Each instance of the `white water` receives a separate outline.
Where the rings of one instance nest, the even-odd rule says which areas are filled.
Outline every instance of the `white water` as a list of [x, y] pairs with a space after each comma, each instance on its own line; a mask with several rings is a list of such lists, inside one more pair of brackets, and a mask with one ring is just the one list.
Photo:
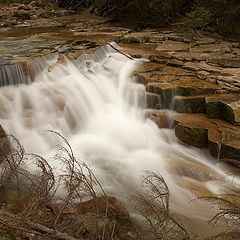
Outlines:
[[[208, 155], [197, 150], [180, 145], [175, 138], [172, 130], [159, 130], [155, 124], [150, 119], [146, 118], [142, 107], [145, 103], [145, 87], [135, 82], [133, 72], [137, 66], [136, 62], [119, 53], [109, 51], [102, 56], [98, 56], [98, 63], [76, 65], [68, 61], [64, 64], [58, 65], [50, 71], [42, 71], [31, 85], [8, 86], [0, 89], [0, 123], [7, 132], [17, 136], [27, 151], [49, 156], [54, 151], [55, 138], [44, 130], [50, 129], [59, 132], [68, 139], [76, 154], [81, 160], [86, 162], [94, 171], [107, 192], [118, 196], [124, 200], [139, 187], [139, 180], [144, 170], [150, 170], [159, 171], [165, 179], [170, 189], [171, 197], [171, 210], [183, 214], [187, 217], [201, 221], [209, 220], [213, 213], [206, 204], [199, 201], [190, 201], [196, 197], [196, 191], [191, 191], [194, 185], [198, 190], [199, 186], [214, 192], [219, 192], [218, 181], [208, 181], [200, 174], [211, 175], [213, 179], [221, 179], [225, 176], [222, 171], [208, 162]], [[202, 181], [196, 181], [190, 177], [178, 175], [182, 168], [189, 169], [192, 173], [198, 175]], [[57, 171], [59, 171], [59, 163], [54, 162]]]

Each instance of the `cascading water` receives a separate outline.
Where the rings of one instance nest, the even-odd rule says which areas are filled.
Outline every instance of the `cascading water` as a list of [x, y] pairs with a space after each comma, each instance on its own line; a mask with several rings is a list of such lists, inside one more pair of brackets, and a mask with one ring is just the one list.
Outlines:
[[[46, 69], [36, 75], [33, 83], [29, 85], [8, 86], [0, 88], [0, 123], [7, 132], [16, 136], [21, 142], [27, 151], [49, 156], [54, 149], [55, 139], [45, 131], [50, 129], [58, 132], [67, 138], [78, 158], [87, 163], [99, 179], [107, 193], [115, 195], [124, 200], [137, 189], [140, 189], [139, 180], [144, 170], [159, 171], [166, 181], [170, 190], [170, 202], [172, 210], [200, 223], [209, 220], [212, 214], [206, 204], [191, 199], [196, 198], [196, 190], [218, 192], [218, 180], [223, 179], [224, 174], [221, 170], [207, 162], [208, 154], [180, 145], [175, 138], [172, 130], [160, 130], [150, 119], [146, 117], [143, 108], [145, 104], [145, 87], [135, 81], [133, 73], [139, 61], [133, 60], [124, 55], [119, 53], [108, 45], [99, 50], [96, 54], [83, 56], [73, 62], [67, 60], [61, 64], [56, 64], [50, 71]], [[60, 171], [59, 163], [55, 163], [55, 171]]]

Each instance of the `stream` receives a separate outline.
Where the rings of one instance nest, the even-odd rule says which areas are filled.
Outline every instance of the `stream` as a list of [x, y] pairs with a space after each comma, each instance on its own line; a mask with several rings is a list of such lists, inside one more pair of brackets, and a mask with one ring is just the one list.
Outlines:
[[[107, 193], [118, 197], [124, 201], [131, 214], [131, 208], [128, 204], [128, 197], [136, 191], [141, 191], [141, 177], [146, 170], [158, 172], [163, 176], [170, 190], [170, 210], [176, 214], [183, 215], [182, 220], [200, 239], [218, 232], [218, 228], [213, 228], [207, 222], [216, 213], [216, 209], [211, 209], [208, 203], [195, 199], [200, 196], [217, 194], [223, 192], [225, 188], [234, 185], [233, 181], [221, 167], [213, 163], [212, 159], [206, 151], [183, 145], [176, 138], [172, 129], [159, 129], [155, 123], [148, 118], [145, 110], [146, 106], [146, 90], [144, 85], [138, 83], [134, 73], [137, 68], [145, 59], [132, 59], [118, 52], [108, 44], [100, 48], [95, 54], [82, 56], [73, 61], [66, 59], [61, 63], [44, 58], [40, 61], [53, 61], [51, 68], [44, 68], [35, 74], [34, 81], [30, 84], [19, 84], [18, 72], [14, 72], [12, 81], [16, 81], [17, 85], [4, 86], [0, 88], [0, 122], [6, 132], [17, 137], [23, 145], [27, 152], [37, 153], [45, 157], [53, 156], [55, 149], [56, 139], [45, 130], [53, 130], [59, 133], [67, 139], [72, 147], [78, 159], [87, 163], [94, 172]], [[56, 161], [49, 162], [57, 175], [62, 171], [61, 163]], [[45, 66], [44, 62], [39, 66]]]

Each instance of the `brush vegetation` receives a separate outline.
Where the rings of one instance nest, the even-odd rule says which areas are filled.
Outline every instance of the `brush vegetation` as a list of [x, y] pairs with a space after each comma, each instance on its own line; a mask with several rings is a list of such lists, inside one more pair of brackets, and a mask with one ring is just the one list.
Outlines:
[[[187, 28], [193, 29], [194, 31], [206, 29], [211, 31], [215, 31], [227, 37], [234, 38], [240, 41], [240, 2], [233, 0], [168, 0], [170, 1], [162, 0], [48, 0], [35, 0], [38, 2], [55, 5], [63, 8], [67, 8], [73, 10], [85, 10], [87, 9], [99, 15], [111, 17], [117, 22], [123, 24], [127, 24], [137, 28], [152, 27], [165, 27], [171, 24], [182, 22]], [[30, 3], [32, 0], [1, 0], [0, 3]]]
[[[18, 140], [12, 136], [8, 136], [10, 148], [0, 147], [1, 155], [6, 157], [1, 164], [0, 175], [0, 240], [43, 239], [51, 239], [74, 240], [78, 239], [93, 240], [115, 240], [119, 239], [118, 216], [111, 206], [112, 198], [107, 196], [103, 188], [91, 169], [87, 165], [76, 158], [68, 141], [57, 132], [49, 131], [57, 137], [56, 141], [62, 143], [57, 148], [57, 152], [50, 161], [36, 154], [27, 154]], [[129, 197], [129, 201], [138, 216], [142, 221], [147, 237], [142, 239], [155, 240], [159, 239], [174, 240], [190, 240], [196, 238], [179, 220], [179, 216], [171, 212], [169, 204], [170, 194], [166, 183], [160, 174], [155, 172], [146, 172], [142, 177], [142, 191]], [[220, 210], [209, 222], [214, 225], [219, 224], [224, 225], [227, 230], [214, 237], [209, 238], [206, 240], [235, 240], [240, 239], [239, 223], [240, 219], [240, 187], [228, 193], [212, 197], [204, 197], [200, 199], [208, 202]], [[62, 165], [63, 171], [56, 174], [51, 166], [51, 161], [56, 161]], [[86, 214], [86, 207], [83, 203], [90, 200], [94, 211]]]

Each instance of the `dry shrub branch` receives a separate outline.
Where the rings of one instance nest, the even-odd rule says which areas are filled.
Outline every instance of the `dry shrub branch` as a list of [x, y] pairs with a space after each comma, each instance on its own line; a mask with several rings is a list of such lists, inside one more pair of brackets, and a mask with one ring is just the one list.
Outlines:
[[[10, 148], [1, 147], [0, 150], [5, 159], [0, 166], [0, 235], [7, 235], [13, 238], [17, 236], [33, 239], [63, 239], [113, 239], [115, 235], [116, 216], [109, 210], [111, 210], [111, 198], [107, 197], [101, 185], [92, 171], [87, 165], [76, 158], [70, 145], [66, 139], [58, 133], [50, 131], [61, 139], [64, 144], [57, 146], [57, 151], [53, 159], [63, 166], [64, 170], [60, 176], [56, 176], [48, 160], [36, 154], [27, 154], [22, 146], [16, 138], [12, 136], [8, 136]], [[82, 211], [88, 207], [87, 213]]]
[[153, 172], [146, 172], [146, 175], [142, 177], [142, 183], [144, 190], [144, 194], [139, 194], [132, 196], [131, 201], [138, 215], [145, 220], [145, 224], [146, 230], [150, 235], [150, 239], [179, 240], [187, 240], [191, 238], [191, 234], [182, 227], [175, 219], [170, 213], [169, 206], [169, 190], [163, 178], [160, 174]]

